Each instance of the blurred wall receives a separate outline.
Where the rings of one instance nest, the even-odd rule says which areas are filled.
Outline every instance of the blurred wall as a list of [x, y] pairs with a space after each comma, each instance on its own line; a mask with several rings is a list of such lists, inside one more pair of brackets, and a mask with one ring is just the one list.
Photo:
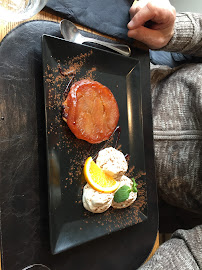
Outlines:
[[171, 4], [176, 8], [177, 12], [191, 12], [202, 13], [202, 1], [200, 0], [170, 0]]

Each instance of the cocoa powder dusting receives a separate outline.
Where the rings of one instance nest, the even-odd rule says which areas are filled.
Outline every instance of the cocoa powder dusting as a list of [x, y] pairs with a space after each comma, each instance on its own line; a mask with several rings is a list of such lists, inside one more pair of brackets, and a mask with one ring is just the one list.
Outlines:
[[[138, 195], [136, 200], [132, 205], [127, 208], [121, 209], [114, 209], [111, 207], [105, 212], [100, 215], [96, 216], [97, 220], [96, 222], [99, 223], [99, 226], [103, 226], [107, 229], [108, 233], [112, 232], [112, 231], [121, 229], [142, 222], [142, 215], [141, 213], [146, 210], [147, 206], [147, 198], [146, 185], [145, 180], [144, 180], [140, 178], [145, 176], [145, 172], [138, 172], [137, 175], [133, 176], [136, 180], [136, 182], [138, 185]], [[87, 223], [91, 218], [91, 213], [90, 213], [86, 211], [85, 215], [85, 219], [84, 222]]]
[[[72, 157], [62, 161], [62, 168], [65, 168], [65, 177], [60, 181], [64, 183], [64, 188], [69, 192], [71, 185], [75, 185], [75, 180], [77, 185], [81, 185], [78, 189], [78, 196], [73, 203], [78, 204], [82, 207], [82, 187], [86, 184], [82, 179], [83, 162], [90, 156], [96, 156], [98, 149], [113, 146], [116, 138], [112, 137], [108, 141], [101, 144], [99, 146], [95, 145], [89, 147], [89, 143], [76, 139], [63, 120], [61, 116], [61, 106], [64, 100], [64, 91], [70, 81], [73, 74], [75, 74], [75, 81], [85, 79], [94, 80], [96, 76], [96, 67], [92, 67], [84, 72], [84, 66], [89, 57], [94, 53], [91, 49], [88, 53], [82, 53], [61, 63], [61, 61], [57, 61], [57, 66], [53, 68], [47, 65], [44, 75], [45, 79], [46, 88], [48, 88], [47, 99], [47, 105], [48, 117], [50, 117], [51, 121], [47, 127], [48, 134], [52, 140], [55, 140], [55, 144], [52, 148], [62, 153], [61, 155]], [[130, 167], [127, 176], [135, 178], [138, 185], [138, 194], [137, 199], [130, 207], [120, 210], [111, 208], [105, 212], [99, 215], [96, 215], [97, 226], [104, 226], [109, 233], [115, 229], [117, 230], [137, 223], [142, 221], [141, 218], [140, 212], [145, 211], [147, 207], [147, 202], [146, 181], [144, 180], [145, 172], [138, 172], [134, 177], [135, 167]], [[87, 224], [92, 222], [92, 213], [84, 210], [82, 223]], [[119, 144], [116, 149], [121, 150], [121, 145]], [[82, 226], [79, 230], [83, 230]], [[83, 73], [81, 74], [81, 69]]]

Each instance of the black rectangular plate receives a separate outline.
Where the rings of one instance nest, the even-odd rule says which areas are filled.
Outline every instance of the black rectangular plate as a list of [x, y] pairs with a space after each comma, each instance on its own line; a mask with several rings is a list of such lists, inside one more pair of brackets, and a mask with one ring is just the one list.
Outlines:
[[[84, 45], [75, 44], [55, 37], [43, 35], [43, 62], [46, 117], [47, 157], [48, 180], [49, 186], [49, 206], [50, 228], [50, 238], [52, 253], [55, 254], [86, 242], [125, 228], [141, 222], [147, 219], [147, 199], [143, 128], [142, 105], [142, 94], [140, 72], [141, 67], [140, 63], [137, 59], [126, 57], [99, 49]], [[64, 71], [76, 69], [75, 81], [87, 78], [97, 81], [106, 86], [111, 90], [115, 97], [120, 111], [119, 125], [121, 129], [120, 138], [118, 132], [108, 141], [96, 145], [92, 145], [87, 142], [77, 139], [71, 132], [61, 117], [61, 106], [64, 99], [64, 91], [70, 79], [70, 74], [66, 77], [61, 74], [59, 70], [58, 66]], [[82, 174], [82, 170], [85, 159], [89, 156], [94, 156], [102, 147], [115, 146], [118, 138], [118, 148], [125, 154], [129, 155], [129, 167], [127, 176], [135, 178], [138, 184], [138, 197], [134, 204], [126, 209], [116, 210], [111, 208], [102, 214], [94, 214], [87, 211], [83, 208], [82, 201], [82, 189], [85, 184]]]

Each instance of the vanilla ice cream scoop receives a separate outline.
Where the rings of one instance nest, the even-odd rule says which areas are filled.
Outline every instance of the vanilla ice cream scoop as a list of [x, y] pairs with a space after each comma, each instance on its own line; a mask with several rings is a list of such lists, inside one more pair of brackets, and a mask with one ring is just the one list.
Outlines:
[[[118, 209], [129, 207], [136, 199], [137, 197], [137, 192], [135, 192], [131, 191], [129, 195], [128, 199], [125, 200], [125, 201], [118, 203], [113, 200], [112, 203], [112, 207]], [[133, 185], [133, 181], [131, 179], [124, 175], [125, 176], [122, 176], [120, 180], [120, 184], [119, 188], [120, 188], [124, 185], [126, 185], [130, 187], [131, 189]]]
[[104, 193], [94, 190], [88, 183], [84, 186], [83, 191], [83, 193], [82, 200], [84, 208], [89, 211], [93, 213], [100, 213], [104, 212], [111, 206], [114, 195], [114, 193]]
[[126, 160], [124, 154], [118, 150], [112, 147], [109, 147], [99, 151], [98, 156], [96, 160], [96, 164], [106, 172], [104, 173], [106, 173], [114, 178], [114, 179], [119, 180], [124, 174], [127, 170], [128, 169], [128, 165]]

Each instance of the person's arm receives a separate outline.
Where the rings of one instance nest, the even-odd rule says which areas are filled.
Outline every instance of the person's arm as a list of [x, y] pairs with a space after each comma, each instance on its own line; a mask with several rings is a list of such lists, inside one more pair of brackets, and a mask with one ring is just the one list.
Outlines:
[[179, 230], [174, 233], [171, 239], [161, 245], [152, 258], [148, 262], [137, 270], [175, 270], [181, 270], [190, 269], [197, 270], [202, 269], [202, 224], [190, 230]]
[[[197, 56], [202, 56], [202, 15], [198, 14], [188, 13], [181, 13], [176, 15], [175, 9], [168, 0], [141, 0], [133, 4], [130, 10], [131, 20], [128, 24], [128, 36], [144, 43], [151, 49], [159, 49], [167, 51], [180, 52], [185, 54], [189, 54]], [[147, 25], [149, 20], [149, 26]]]
[[167, 51], [180, 52], [184, 54], [187, 54], [199, 57], [202, 57], [202, 14], [184, 13], [179, 13], [176, 17], [175, 27], [174, 30], [174, 34], [172, 38], [168, 44], [163, 48], [162, 49]]

